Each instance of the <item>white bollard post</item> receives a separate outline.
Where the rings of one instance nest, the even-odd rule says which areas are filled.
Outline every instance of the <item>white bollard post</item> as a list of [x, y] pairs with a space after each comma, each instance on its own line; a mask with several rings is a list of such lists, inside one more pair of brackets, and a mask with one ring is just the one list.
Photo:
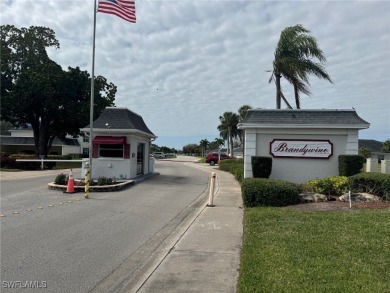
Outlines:
[[349, 189], [349, 207], [352, 208], [352, 203], [351, 196], [351, 192]]
[[381, 160], [381, 173], [386, 174], [390, 174], [390, 154], [385, 154], [384, 156], [384, 160]]
[[366, 159], [366, 172], [378, 172], [378, 159], [376, 155], [372, 155], [372, 157]]
[[44, 161], [43, 161], [45, 156], [43, 155], [39, 155], [39, 157], [41, 160], [41, 168], [43, 171], [44, 167]]
[[211, 173], [210, 183], [209, 200], [209, 204], [206, 206], [210, 207], [214, 207], [215, 205], [213, 203], [214, 191], [215, 187], [215, 183], [216, 173], [214, 172]]

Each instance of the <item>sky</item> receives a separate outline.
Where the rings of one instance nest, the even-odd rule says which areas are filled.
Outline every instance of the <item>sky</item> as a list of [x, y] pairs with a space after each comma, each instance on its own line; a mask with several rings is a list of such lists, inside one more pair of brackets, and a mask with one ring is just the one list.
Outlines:
[[[158, 137], [155, 141], [157, 145], [180, 149], [190, 143], [198, 143], [203, 139], [213, 140], [218, 137], [219, 116], [226, 112], [237, 112], [242, 105], [249, 105], [254, 108], [275, 109], [275, 83], [269, 83], [275, 48], [283, 28], [300, 24], [311, 31], [311, 35], [315, 37], [327, 60], [325, 67], [334, 84], [312, 77], [310, 81], [312, 96], [301, 96], [301, 109], [355, 109], [359, 116], [370, 123], [370, 128], [359, 131], [359, 138], [383, 141], [390, 138], [390, 1], [202, 1], [191, 1], [137, 0], [136, 5], [137, 24], [133, 24], [113, 15], [98, 13], [96, 19], [95, 75], [102, 75], [118, 87], [115, 103], [119, 107], [126, 107], [142, 116], [149, 129]], [[77, 1], [63, 0], [0, 0], [0, 25], [10, 24], [17, 27], [44, 26], [53, 29], [60, 44], [60, 50], [48, 49], [49, 56], [65, 70], [69, 67], [78, 67], [91, 73], [92, 68], [94, 0]], [[294, 105], [292, 86], [282, 80], [282, 85], [286, 98]]]

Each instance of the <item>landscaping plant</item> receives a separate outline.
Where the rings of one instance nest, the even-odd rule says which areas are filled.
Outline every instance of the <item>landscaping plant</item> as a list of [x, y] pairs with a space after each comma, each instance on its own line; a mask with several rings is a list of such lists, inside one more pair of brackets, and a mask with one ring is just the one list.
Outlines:
[[380, 197], [385, 200], [390, 200], [390, 174], [374, 173], [361, 173], [353, 176], [349, 177], [349, 182], [351, 190], [355, 192], [364, 192], [372, 194]]
[[363, 167], [364, 161], [365, 163], [365, 159], [363, 156], [359, 155], [340, 155], [338, 158], [338, 163], [339, 175], [342, 176], [351, 176], [360, 173]]
[[254, 156], [252, 157], [251, 158], [252, 170], [253, 174], [253, 178], [269, 178], [270, 175], [272, 170], [272, 159], [271, 157], [261, 156]]
[[326, 195], [337, 195], [339, 196], [343, 194], [348, 191], [349, 187], [349, 182], [348, 177], [344, 176], [335, 176], [331, 177], [326, 177], [328, 178], [310, 180], [304, 187], [310, 190], [313, 190], [314, 192]]
[[270, 179], [258, 178], [248, 178], [242, 180], [241, 188], [243, 200], [245, 207], [268, 206], [284, 206], [302, 203], [299, 195], [301, 189], [295, 184], [287, 181]]

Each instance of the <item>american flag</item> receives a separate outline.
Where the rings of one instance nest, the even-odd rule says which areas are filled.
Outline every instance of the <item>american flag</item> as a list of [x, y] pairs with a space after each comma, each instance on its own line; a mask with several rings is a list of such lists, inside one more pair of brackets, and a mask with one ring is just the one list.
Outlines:
[[135, 1], [125, 0], [99, 0], [98, 9], [97, 11], [99, 12], [116, 15], [117, 16], [127, 21], [135, 23], [136, 22], [135, 5]]

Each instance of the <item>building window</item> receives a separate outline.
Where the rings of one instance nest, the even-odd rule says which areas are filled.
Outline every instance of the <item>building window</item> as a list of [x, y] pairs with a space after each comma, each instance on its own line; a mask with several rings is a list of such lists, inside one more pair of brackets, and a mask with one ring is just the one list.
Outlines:
[[83, 148], [83, 155], [84, 157], [88, 157], [89, 155], [89, 148]]
[[99, 144], [99, 157], [104, 157], [119, 158], [123, 158], [124, 154], [124, 145], [122, 144]]
[[88, 143], [89, 141], [89, 137], [88, 136], [84, 136], [83, 138], [83, 142]]

